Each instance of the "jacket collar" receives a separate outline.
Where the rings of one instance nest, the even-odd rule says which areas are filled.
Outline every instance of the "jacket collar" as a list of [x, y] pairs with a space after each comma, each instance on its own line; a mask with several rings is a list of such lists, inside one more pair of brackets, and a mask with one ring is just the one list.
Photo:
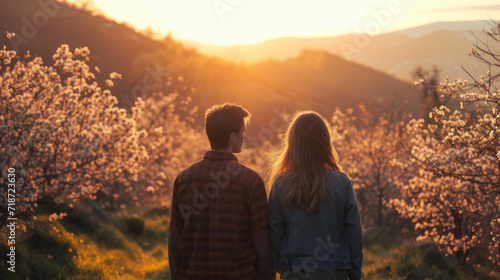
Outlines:
[[231, 153], [218, 151], [210, 150], [208, 152], [207, 150], [203, 158], [203, 159], [219, 161], [228, 160], [234, 160], [238, 161], [238, 159], [235, 155]]

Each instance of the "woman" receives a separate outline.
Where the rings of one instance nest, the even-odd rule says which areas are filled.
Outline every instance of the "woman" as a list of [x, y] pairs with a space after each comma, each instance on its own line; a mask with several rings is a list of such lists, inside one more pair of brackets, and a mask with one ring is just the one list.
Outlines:
[[350, 180], [338, 163], [338, 156], [331, 143], [330, 131], [325, 121], [317, 112], [305, 111], [296, 115], [288, 128], [282, 144], [275, 157], [270, 169], [270, 181], [272, 185], [269, 197], [269, 212], [270, 234], [273, 262], [273, 270], [281, 273], [281, 279], [362, 279], [362, 228], [357, 200]]

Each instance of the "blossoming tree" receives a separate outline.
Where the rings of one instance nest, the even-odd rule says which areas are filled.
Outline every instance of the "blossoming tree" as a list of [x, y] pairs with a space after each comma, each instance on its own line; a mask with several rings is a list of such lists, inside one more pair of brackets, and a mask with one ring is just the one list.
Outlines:
[[[143, 130], [138, 130], [136, 122], [142, 112], [140, 101], [132, 109], [132, 115], [128, 115], [126, 110], [116, 107], [117, 100], [108, 89], [103, 89], [94, 81], [95, 77], [87, 64], [89, 52], [88, 48], [78, 48], [72, 53], [67, 45], [62, 45], [53, 56], [54, 62], [52, 66], [45, 66], [41, 58], [19, 57], [16, 52], [3, 48], [0, 53], [0, 170], [2, 175], [0, 179], [0, 208], [6, 207], [6, 189], [7, 171], [10, 167], [15, 169], [17, 188], [16, 186], [17, 210], [21, 213], [33, 213], [39, 201], [44, 198], [49, 198], [56, 204], [64, 202], [73, 203], [83, 197], [94, 198], [97, 191], [114, 184], [120, 184], [123, 190], [132, 187], [143, 167], [142, 163], [148, 158], [145, 147], [139, 143], [148, 134]], [[119, 78], [119, 74], [113, 73], [110, 78]], [[112, 87], [111, 79], [106, 83]], [[2, 215], [7, 211], [1, 211]]]
[[348, 109], [344, 112], [336, 109], [331, 120], [335, 142], [335, 146], [339, 154], [341, 164], [352, 178], [361, 209], [364, 226], [389, 226], [397, 217], [392, 208], [388, 207], [388, 201], [392, 198], [398, 197], [398, 192], [395, 181], [402, 176], [402, 170], [391, 163], [396, 158], [404, 156], [398, 142], [405, 124], [409, 116], [397, 107], [389, 106], [391, 110], [376, 110], [374, 105], [370, 110], [364, 105], [360, 105], [355, 109]]
[[[400, 161], [399, 165], [413, 175], [409, 180], [399, 180], [400, 198], [392, 201], [398, 212], [404, 217], [411, 219], [420, 235], [419, 240], [433, 240], [444, 253], [460, 257], [462, 261], [479, 265], [488, 261], [496, 266], [500, 266], [500, 93], [498, 86], [500, 55], [489, 43], [477, 45], [472, 51], [471, 55], [485, 62], [490, 70], [485, 75], [471, 83], [458, 79], [452, 82], [447, 79], [439, 86], [443, 97], [450, 98], [450, 105], [432, 109], [430, 116], [435, 123], [426, 123], [422, 120], [412, 120], [407, 127], [411, 140], [407, 143], [406, 147], [412, 159], [408, 161]], [[491, 31], [486, 34], [494, 42], [498, 42], [500, 37], [500, 25], [494, 25]]]

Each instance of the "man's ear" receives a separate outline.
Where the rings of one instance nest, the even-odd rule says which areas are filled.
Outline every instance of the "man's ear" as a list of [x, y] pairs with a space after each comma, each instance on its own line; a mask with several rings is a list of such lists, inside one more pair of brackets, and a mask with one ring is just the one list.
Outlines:
[[230, 135], [230, 140], [231, 142], [235, 142], [236, 140], [236, 133], [234, 132], [233, 131]]

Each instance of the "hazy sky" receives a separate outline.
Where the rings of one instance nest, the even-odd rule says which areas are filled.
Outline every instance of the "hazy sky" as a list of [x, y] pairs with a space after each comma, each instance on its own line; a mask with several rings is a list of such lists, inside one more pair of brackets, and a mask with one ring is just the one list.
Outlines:
[[332, 0], [127, 0], [94, 0], [95, 5], [108, 15], [120, 21], [126, 21], [141, 29], [149, 26], [158, 31], [165, 34], [172, 30], [173, 37], [200, 41], [217, 44], [254, 43], [275, 37], [290, 36], [306, 37], [335, 35], [353, 32], [366, 32], [373, 34], [405, 28], [437, 21], [477, 20], [490, 18], [500, 20], [500, 2], [496, 0]]

